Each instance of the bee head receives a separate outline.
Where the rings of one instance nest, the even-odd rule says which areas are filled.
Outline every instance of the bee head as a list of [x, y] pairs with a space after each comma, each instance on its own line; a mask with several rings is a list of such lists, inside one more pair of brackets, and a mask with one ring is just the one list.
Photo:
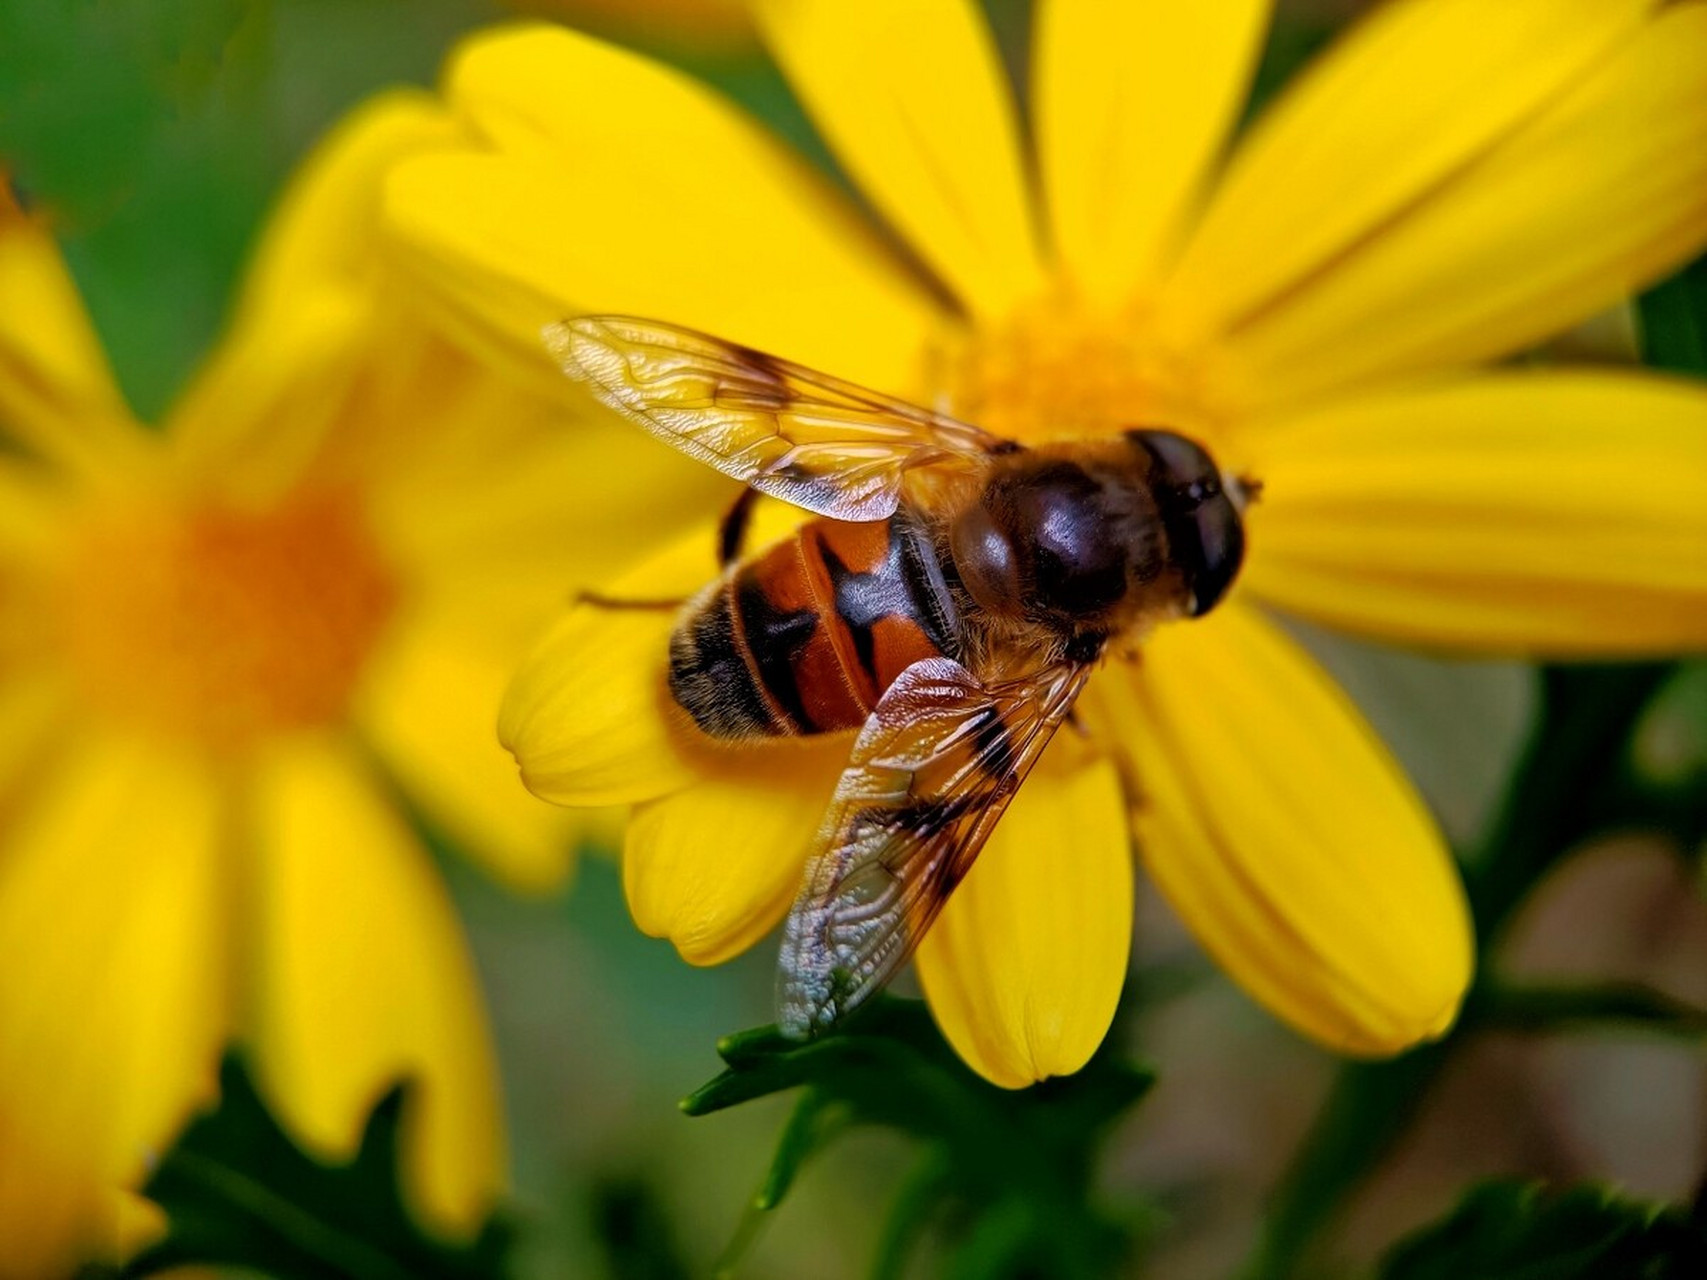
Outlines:
[[1186, 584], [1188, 616], [1202, 616], [1222, 599], [1241, 567], [1244, 550], [1241, 510], [1249, 484], [1225, 481], [1207, 452], [1196, 443], [1172, 431], [1146, 429], [1127, 432], [1127, 439], [1151, 460], [1151, 489], [1169, 545], [1169, 558]]

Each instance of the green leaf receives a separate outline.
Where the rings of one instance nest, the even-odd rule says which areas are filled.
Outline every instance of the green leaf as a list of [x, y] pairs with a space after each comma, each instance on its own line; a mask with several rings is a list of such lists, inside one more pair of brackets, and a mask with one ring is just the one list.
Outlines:
[[454, 1244], [430, 1237], [401, 1203], [397, 1129], [408, 1104], [406, 1087], [396, 1087], [380, 1101], [368, 1119], [357, 1155], [348, 1165], [325, 1164], [298, 1150], [269, 1114], [238, 1060], [232, 1057], [221, 1068], [221, 1101], [217, 1109], [193, 1120], [143, 1190], [167, 1212], [167, 1236], [136, 1258], [123, 1274], [132, 1279], [188, 1264], [248, 1267], [279, 1280], [496, 1280], [506, 1275], [507, 1231], [491, 1222], [472, 1243]]
[[853, 1120], [854, 1113], [851, 1107], [815, 1088], [808, 1088], [804, 1092], [778, 1142], [771, 1166], [755, 1199], [756, 1207], [768, 1211], [782, 1202], [806, 1159], [825, 1146]]
[[1538, 1183], [1488, 1182], [1470, 1192], [1447, 1218], [1409, 1237], [1387, 1255], [1378, 1273], [1380, 1280], [1682, 1280], [1707, 1274], [1707, 1233], [1677, 1210], [1620, 1199], [1604, 1190], [1588, 1186], [1553, 1192]]
[[1640, 297], [1639, 304], [1644, 359], [1652, 366], [1707, 377], [1707, 257], [1703, 257]]
[[683, 1110], [696, 1117], [793, 1088], [806, 1089], [781, 1137], [773, 1163], [722, 1263], [731, 1267], [756, 1237], [765, 1213], [782, 1202], [806, 1159], [847, 1128], [859, 1124], [889, 1126], [921, 1140], [930, 1147], [920, 1170], [893, 1207], [893, 1228], [884, 1234], [874, 1274], [899, 1276], [926, 1223], [954, 1221], [958, 1230], [947, 1274], [1087, 1277], [1105, 1275], [1132, 1243], [1123, 1221], [1101, 1213], [1092, 1202], [1095, 1159], [1104, 1133], [1152, 1085], [1151, 1073], [1120, 1061], [1106, 1048], [1078, 1075], [1017, 1091], [996, 1088], [968, 1069], [940, 1036], [921, 1002], [886, 998], [874, 1002], [837, 1034], [806, 1043], [785, 1039], [771, 1026], [726, 1036], [717, 1047], [728, 1068], [682, 1102]]

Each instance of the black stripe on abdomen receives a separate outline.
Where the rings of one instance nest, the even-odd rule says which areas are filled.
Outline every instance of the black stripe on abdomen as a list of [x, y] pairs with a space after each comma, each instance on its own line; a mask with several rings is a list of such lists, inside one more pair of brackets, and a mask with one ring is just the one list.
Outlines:
[[672, 635], [670, 649], [669, 686], [675, 699], [707, 734], [717, 738], [734, 739], [790, 733], [790, 726], [778, 722], [757, 682], [756, 674], [741, 650], [727, 588], [721, 581], [700, 606], [689, 610]]
[[797, 665], [821, 623], [817, 615], [809, 610], [786, 610], [773, 603], [755, 573], [745, 569], [735, 578], [733, 595], [737, 619], [766, 693], [799, 733], [812, 733], [821, 728], [806, 706], [798, 681]]

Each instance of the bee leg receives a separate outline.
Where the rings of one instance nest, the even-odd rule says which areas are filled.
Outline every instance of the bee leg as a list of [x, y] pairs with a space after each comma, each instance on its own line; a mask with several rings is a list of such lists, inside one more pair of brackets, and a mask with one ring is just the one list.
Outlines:
[[740, 557], [749, 527], [753, 508], [760, 493], [755, 489], [746, 486], [730, 506], [719, 525], [717, 548], [719, 565], [726, 569]]
[[572, 602], [575, 606], [587, 605], [596, 608], [615, 611], [640, 610], [674, 611], [682, 608], [687, 598], [661, 599], [626, 599], [607, 596], [597, 592], [582, 590], [574, 595]]

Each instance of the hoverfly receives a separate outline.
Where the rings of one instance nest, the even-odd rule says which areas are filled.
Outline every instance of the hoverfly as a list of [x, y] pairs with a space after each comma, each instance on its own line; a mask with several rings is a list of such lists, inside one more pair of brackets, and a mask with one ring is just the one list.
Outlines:
[[[608, 406], [668, 444], [748, 485], [722, 530], [724, 574], [683, 605], [669, 645], [669, 683], [674, 699], [703, 733], [721, 741], [859, 730], [785, 926], [779, 967], [778, 1026], [801, 1039], [822, 1032], [881, 988], [914, 952], [1113, 641], [1138, 636], [1160, 619], [1203, 615], [1225, 594], [1243, 559], [1242, 483], [1223, 477], [1201, 446], [1169, 430], [1133, 429], [1112, 438], [1026, 447], [973, 426], [745, 347], [664, 323], [622, 316], [588, 316], [548, 326], [545, 341], [564, 369]], [[815, 515], [784, 541], [742, 559], [739, 542], [751, 499], [762, 492]]]

